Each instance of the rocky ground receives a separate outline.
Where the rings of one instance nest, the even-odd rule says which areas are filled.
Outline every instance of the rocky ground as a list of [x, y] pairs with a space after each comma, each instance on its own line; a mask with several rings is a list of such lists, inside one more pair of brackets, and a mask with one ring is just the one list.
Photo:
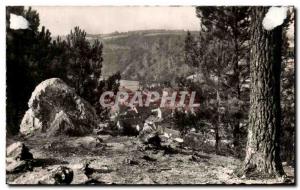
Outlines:
[[[283, 183], [281, 179], [257, 177], [247, 178], [240, 178], [235, 175], [235, 171], [240, 168], [241, 160], [232, 157], [209, 154], [199, 151], [194, 151], [187, 147], [182, 147], [175, 152], [169, 151], [165, 149], [159, 149], [143, 145], [136, 137], [101, 135], [93, 136], [79, 137], [55, 137], [47, 138], [42, 136], [25, 139], [19, 139], [8, 138], [7, 145], [8, 146], [17, 141], [21, 141], [28, 147], [34, 158], [30, 163], [30, 167], [26, 167], [19, 171], [7, 171], [7, 184], [54, 184], [53, 176], [56, 171], [63, 166], [71, 169], [73, 177], [70, 184], [274, 184]], [[293, 184], [294, 180], [294, 169], [288, 165], [284, 167], [288, 177], [285, 183]]]

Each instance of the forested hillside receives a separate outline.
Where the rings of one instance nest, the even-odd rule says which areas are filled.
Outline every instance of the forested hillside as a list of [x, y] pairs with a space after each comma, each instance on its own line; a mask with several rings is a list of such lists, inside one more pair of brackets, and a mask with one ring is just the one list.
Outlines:
[[[174, 82], [176, 77], [185, 76], [191, 73], [191, 69], [188, 65], [184, 64], [184, 40], [186, 36], [186, 31], [153, 30], [146, 31], [135, 31], [124, 33], [114, 33], [106, 35], [89, 35], [90, 39], [100, 39], [103, 43], [104, 47], [103, 52], [103, 56], [104, 60], [103, 65], [103, 74], [108, 76], [118, 71], [121, 71], [122, 78], [126, 79], [144, 81], [156, 81], [160, 82], [165, 81], [170, 81]], [[192, 32], [193, 34], [197, 34], [197, 32]]]

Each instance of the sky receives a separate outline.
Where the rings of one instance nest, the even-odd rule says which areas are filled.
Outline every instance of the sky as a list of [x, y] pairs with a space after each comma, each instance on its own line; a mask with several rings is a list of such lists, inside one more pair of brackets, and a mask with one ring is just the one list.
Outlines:
[[194, 7], [190, 6], [178, 7], [158, 6], [148, 7], [138, 6], [116, 7], [111, 6], [103, 7], [97, 7], [93, 6], [87, 7], [57, 6], [51, 6], [37, 7], [33, 6], [32, 8], [38, 11], [40, 18], [40, 25], [46, 27], [54, 35], [65, 35], [70, 33], [70, 30], [77, 26], [83, 29], [90, 34], [102, 34], [111, 33], [116, 31], [120, 32], [124, 32], [136, 30], [158, 29], [181, 30], [199, 30], [199, 20], [196, 16]]

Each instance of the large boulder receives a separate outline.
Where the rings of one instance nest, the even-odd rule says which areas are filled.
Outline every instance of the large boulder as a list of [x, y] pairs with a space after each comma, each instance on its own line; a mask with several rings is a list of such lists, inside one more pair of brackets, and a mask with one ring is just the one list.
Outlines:
[[51, 78], [40, 83], [34, 90], [28, 103], [29, 108], [25, 114], [21, 123], [20, 132], [23, 135], [31, 135], [40, 132], [47, 134], [47, 136], [65, 135], [72, 136], [80, 136], [92, 133], [93, 129], [97, 127], [97, 117], [94, 108], [86, 101], [77, 95], [74, 89], [69, 86], [59, 78]]

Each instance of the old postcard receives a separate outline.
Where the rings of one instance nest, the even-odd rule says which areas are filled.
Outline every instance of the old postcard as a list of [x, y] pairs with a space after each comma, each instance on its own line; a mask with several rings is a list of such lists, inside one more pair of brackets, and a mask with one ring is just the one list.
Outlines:
[[6, 182], [10, 185], [161, 185], [190, 184], [194, 185], [273, 184], [295, 185], [295, 127], [295, 22], [295, 8], [291, 6], [103, 6], [6, 6]]

